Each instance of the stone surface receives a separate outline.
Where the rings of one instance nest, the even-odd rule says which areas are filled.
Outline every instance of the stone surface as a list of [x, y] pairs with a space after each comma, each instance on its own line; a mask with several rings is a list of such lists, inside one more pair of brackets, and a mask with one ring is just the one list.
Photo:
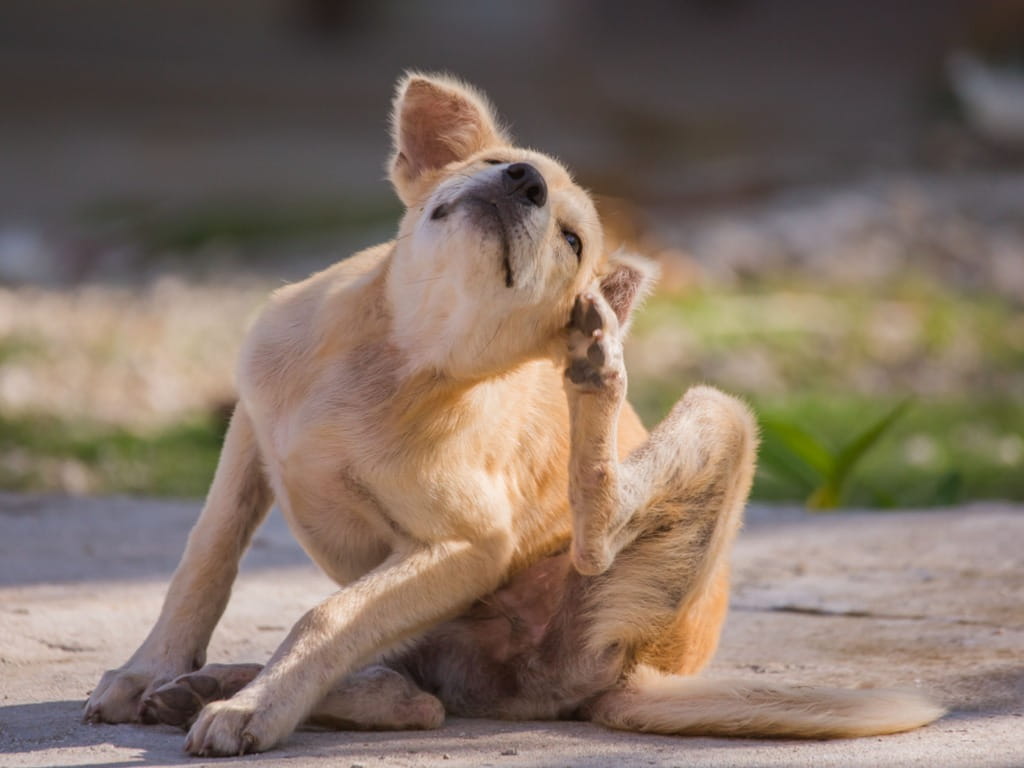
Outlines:
[[[276, 751], [240, 759], [253, 763], [352, 766], [797, 766], [887, 765], [1024, 766], [1024, 508], [991, 503], [956, 509], [915, 512], [852, 512], [814, 516], [792, 509], [753, 507], [737, 546], [733, 607], [719, 654], [708, 674], [816, 684], [891, 685], [929, 690], [953, 710], [931, 727], [903, 735], [834, 742], [805, 742], [674, 738], [613, 732], [584, 723], [508, 723], [454, 719], [435, 732], [373, 733], [298, 732]], [[105, 669], [122, 663], [147, 633], [199, 505], [124, 499], [78, 499], [0, 495], [0, 766], [172, 765], [210, 763], [184, 756], [181, 732], [169, 727], [84, 725], [79, 719], [86, 694]], [[208, 656], [215, 661], [265, 660], [292, 622], [333, 587], [306, 559], [276, 515], [259, 532]]]

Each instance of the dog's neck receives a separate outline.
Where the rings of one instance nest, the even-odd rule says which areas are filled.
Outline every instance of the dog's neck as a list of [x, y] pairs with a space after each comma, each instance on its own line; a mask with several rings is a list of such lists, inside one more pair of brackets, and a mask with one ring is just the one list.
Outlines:
[[434, 381], [437, 386], [455, 390], [472, 388], [484, 382], [502, 379], [532, 360], [550, 357], [557, 329], [537, 329], [535, 320], [526, 315], [491, 305], [479, 297], [463, 295], [459, 286], [443, 277], [415, 278], [392, 262], [387, 269], [383, 289], [391, 325], [390, 337], [404, 359], [403, 378], [411, 380], [426, 378]]
[[531, 394], [527, 391], [535, 377], [531, 375], [531, 369], [539, 365], [548, 365], [547, 361], [528, 361], [499, 375], [471, 379], [455, 378], [423, 371], [405, 378], [392, 404], [392, 414], [401, 432], [417, 432], [417, 438], [425, 436], [429, 439], [442, 439], [447, 435], [463, 432], [477, 424], [491, 421], [495, 414], [502, 414], [511, 402], [529, 399]]

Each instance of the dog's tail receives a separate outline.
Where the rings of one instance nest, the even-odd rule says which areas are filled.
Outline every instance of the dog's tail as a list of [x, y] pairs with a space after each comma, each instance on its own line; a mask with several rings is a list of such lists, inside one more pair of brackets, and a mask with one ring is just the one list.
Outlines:
[[625, 687], [608, 692], [591, 705], [590, 717], [594, 722], [618, 729], [672, 735], [823, 739], [857, 737], [902, 732], [922, 726], [939, 718], [946, 710], [921, 695], [908, 691], [873, 689], [837, 689], [776, 685], [663, 674], [649, 667], [639, 667]]

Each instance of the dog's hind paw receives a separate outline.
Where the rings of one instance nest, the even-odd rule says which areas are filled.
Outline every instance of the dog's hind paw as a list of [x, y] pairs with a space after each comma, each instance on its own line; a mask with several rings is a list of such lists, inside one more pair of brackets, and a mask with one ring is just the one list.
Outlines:
[[598, 391], [606, 389], [613, 385], [624, 385], [626, 376], [622, 356], [622, 346], [617, 318], [613, 310], [599, 293], [587, 292], [577, 297], [568, 323], [568, 366], [565, 371], [566, 379], [577, 389], [584, 391]]
[[208, 664], [198, 671], [180, 676], [151, 692], [141, 703], [141, 718], [143, 722], [168, 724], [188, 729], [201, 711], [209, 702], [229, 698], [255, 678], [262, 668], [260, 664]]

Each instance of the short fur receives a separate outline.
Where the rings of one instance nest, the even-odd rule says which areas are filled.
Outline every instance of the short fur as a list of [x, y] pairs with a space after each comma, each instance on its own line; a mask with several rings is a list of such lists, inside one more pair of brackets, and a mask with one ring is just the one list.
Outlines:
[[[109, 722], [156, 720], [191, 725], [185, 748], [197, 755], [229, 755], [272, 748], [305, 720], [346, 728], [437, 727], [445, 712], [512, 718], [587, 717], [610, 726], [663, 733], [810, 737], [867, 735], [914, 728], [937, 717], [942, 710], [913, 693], [801, 689], [695, 679], [716, 648], [728, 601], [728, 558], [751, 484], [757, 439], [754, 421], [744, 404], [707, 386], [692, 389], [648, 436], [627, 401], [621, 342], [633, 309], [654, 278], [652, 265], [636, 256], [606, 253], [592, 200], [551, 157], [512, 146], [482, 95], [454, 79], [410, 74], [400, 82], [394, 105], [391, 181], [407, 208], [396, 238], [276, 292], [244, 343], [238, 369], [239, 400], [212, 486], [152, 632], [125, 666], [106, 673], [86, 704], [86, 719]], [[299, 621], [266, 666], [203, 666], [209, 638], [227, 603], [239, 560], [274, 500], [310, 555], [341, 587]]]

